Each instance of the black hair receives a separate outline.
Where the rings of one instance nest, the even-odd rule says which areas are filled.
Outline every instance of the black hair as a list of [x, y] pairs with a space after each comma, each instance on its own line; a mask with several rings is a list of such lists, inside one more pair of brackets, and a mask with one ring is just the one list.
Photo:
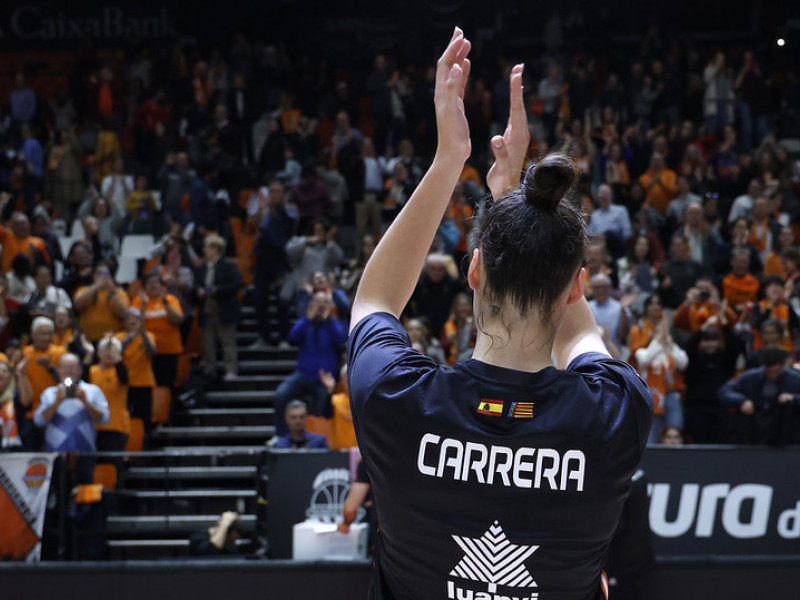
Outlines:
[[761, 287], [764, 290], [771, 285], [777, 285], [783, 287], [785, 282], [781, 276], [777, 274], [772, 274], [765, 277], [762, 282]]
[[761, 365], [765, 367], [780, 365], [784, 364], [789, 355], [789, 353], [776, 346], [766, 346], [760, 351], [761, 357]]
[[497, 307], [505, 300], [513, 302], [524, 317], [535, 305], [543, 320], [548, 320], [554, 304], [584, 261], [587, 240], [584, 222], [580, 210], [564, 198], [578, 179], [570, 157], [562, 153], [551, 153], [528, 169], [520, 187], [509, 192], [489, 207], [483, 220], [477, 238], [482, 254], [490, 305]]
[[32, 258], [27, 254], [20, 252], [13, 257], [10, 265], [12, 270], [17, 277], [24, 278], [33, 274], [34, 262]]

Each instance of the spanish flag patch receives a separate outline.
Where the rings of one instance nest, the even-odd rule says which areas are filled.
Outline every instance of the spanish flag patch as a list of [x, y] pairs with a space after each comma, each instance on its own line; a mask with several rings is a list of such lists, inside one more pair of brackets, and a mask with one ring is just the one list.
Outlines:
[[516, 418], [533, 418], [533, 409], [534, 403], [530, 402], [512, 402], [510, 407], [509, 416]]
[[504, 402], [500, 400], [481, 399], [480, 403], [476, 412], [482, 414], [493, 416], [503, 416]]

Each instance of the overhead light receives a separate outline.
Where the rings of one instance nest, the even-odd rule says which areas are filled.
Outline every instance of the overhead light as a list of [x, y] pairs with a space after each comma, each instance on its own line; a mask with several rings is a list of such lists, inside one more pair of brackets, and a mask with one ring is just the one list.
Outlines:
[[786, 43], [784, 38], [778, 38], [777, 40], [777, 44], [780, 48], [781, 47], [785, 46], [785, 42]]

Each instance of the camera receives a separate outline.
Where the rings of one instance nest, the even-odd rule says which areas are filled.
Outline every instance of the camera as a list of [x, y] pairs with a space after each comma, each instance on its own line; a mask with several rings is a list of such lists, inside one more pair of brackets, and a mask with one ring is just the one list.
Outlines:
[[72, 398], [76, 397], [77, 381], [73, 381], [70, 377], [64, 379], [65, 390], [67, 398]]
[[699, 301], [704, 302], [708, 301], [710, 297], [710, 292], [706, 290], [701, 290], [699, 294]]

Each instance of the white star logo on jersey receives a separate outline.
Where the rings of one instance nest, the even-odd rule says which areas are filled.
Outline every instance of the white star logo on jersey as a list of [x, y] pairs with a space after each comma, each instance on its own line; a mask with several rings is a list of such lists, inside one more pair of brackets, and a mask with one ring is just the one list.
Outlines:
[[449, 575], [471, 580], [489, 583], [489, 592], [494, 593], [499, 585], [514, 587], [538, 587], [523, 562], [540, 547], [513, 544], [507, 539], [499, 523], [496, 521], [479, 539], [453, 535], [452, 537], [465, 553], [464, 558], [455, 566]]

